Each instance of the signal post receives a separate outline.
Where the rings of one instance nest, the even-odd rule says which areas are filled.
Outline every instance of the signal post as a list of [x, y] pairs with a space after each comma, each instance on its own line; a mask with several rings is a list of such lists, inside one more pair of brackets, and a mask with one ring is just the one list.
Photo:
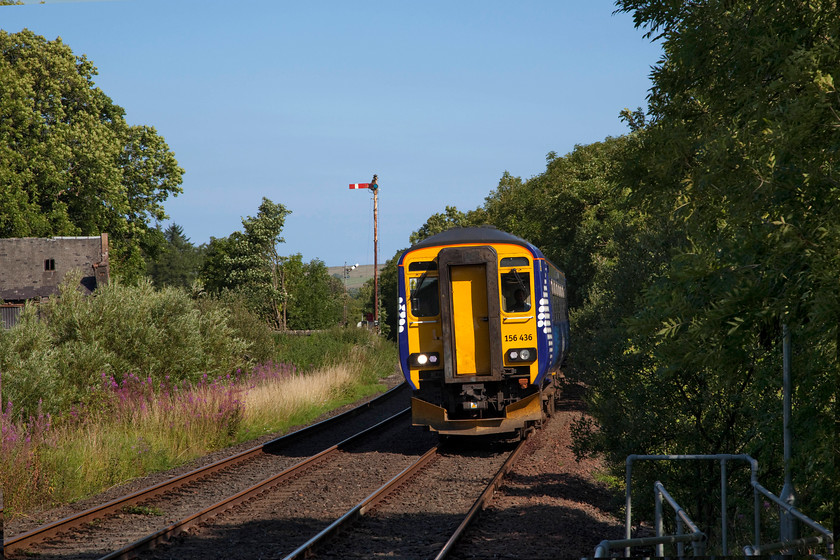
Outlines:
[[373, 211], [374, 215], [374, 310], [373, 314], [374, 326], [377, 335], [380, 331], [379, 322], [379, 298], [378, 275], [378, 190], [377, 175], [374, 174], [371, 183], [356, 183], [348, 185], [351, 190], [356, 189], [367, 188], [373, 193], [374, 209]]

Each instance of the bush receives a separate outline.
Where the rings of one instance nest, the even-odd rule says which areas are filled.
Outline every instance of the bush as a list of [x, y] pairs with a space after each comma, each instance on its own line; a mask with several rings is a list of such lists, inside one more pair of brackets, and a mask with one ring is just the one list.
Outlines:
[[217, 308], [221, 306], [228, 312], [228, 324], [233, 330], [238, 338], [248, 342], [247, 359], [252, 363], [265, 363], [273, 360], [276, 353], [276, 344], [272, 328], [254, 312], [250, 309], [244, 294], [227, 290], [218, 296], [203, 296], [198, 299], [198, 305], [201, 310]]
[[5, 348], [0, 357], [4, 399], [12, 399], [23, 416], [33, 414], [43, 397], [43, 411], [55, 413], [86, 399], [105, 373], [120, 381], [130, 374], [156, 381], [197, 381], [205, 374], [215, 378], [249, 365], [248, 356], [254, 354], [255, 343], [242, 337], [230, 323], [243, 324], [244, 318], [233, 322], [231, 310], [224, 305], [205, 302], [197, 304], [183, 290], [172, 288], [157, 290], [147, 281], [131, 287], [115, 283], [97, 290], [95, 296], [86, 297], [77, 291], [78, 278], [68, 278], [60, 289], [60, 296], [36, 307], [28, 304], [22, 315], [20, 324], [6, 332], [0, 332], [0, 347]]

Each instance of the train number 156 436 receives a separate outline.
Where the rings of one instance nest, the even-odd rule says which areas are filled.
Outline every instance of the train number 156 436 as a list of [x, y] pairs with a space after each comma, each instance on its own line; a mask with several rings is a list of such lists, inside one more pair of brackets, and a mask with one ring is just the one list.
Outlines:
[[529, 341], [533, 340], [533, 335], [529, 333], [530, 334], [513, 334], [505, 335], [504, 338], [505, 342]]

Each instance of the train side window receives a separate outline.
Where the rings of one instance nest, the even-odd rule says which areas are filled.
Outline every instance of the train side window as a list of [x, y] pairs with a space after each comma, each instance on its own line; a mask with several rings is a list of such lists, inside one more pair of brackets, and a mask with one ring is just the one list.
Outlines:
[[501, 275], [501, 287], [504, 311], [509, 313], [526, 312], [531, 309], [530, 278], [530, 273], [513, 270]]
[[438, 277], [426, 276], [425, 275], [418, 278], [412, 278], [409, 280], [411, 309], [412, 314], [416, 317], [431, 317], [439, 314], [439, 300]]

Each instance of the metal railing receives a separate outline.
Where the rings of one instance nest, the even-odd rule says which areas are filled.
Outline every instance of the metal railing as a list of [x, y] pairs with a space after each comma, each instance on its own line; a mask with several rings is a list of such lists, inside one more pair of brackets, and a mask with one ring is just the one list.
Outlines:
[[[705, 556], [705, 544], [707, 537], [688, 516], [684, 510], [665, 489], [661, 482], [657, 481], [654, 485], [655, 499], [655, 517], [656, 537], [644, 537], [632, 539], [612, 540], [604, 540], [596, 548], [594, 557], [598, 558], [609, 557], [609, 550], [638, 546], [655, 546], [656, 556], [664, 556], [664, 544], [677, 544], [677, 557], [684, 557], [684, 543], [692, 543], [693, 556]], [[663, 497], [675, 513], [676, 535], [664, 535], [663, 524], [662, 503]], [[690, 533], [684, 534], [684, 526], [688, 526]]]
[[[685, 460], [715, 460], [721, 462], [721, 543], [722, 555], [728, 555], [727, 514], [727, 461], [747, 461], [752, 469], [750, 478], [754, 499], [754, 543], [743, 548], [744, 556], [755, 556], [769, 552], [794, 550], [806, 546], [825, 546], [829, 556], [834, 554], [834, 539], [832, 533], [765, 488], [757, 480], [758, 462], [748, 455], [719, 454], [715, 455], [629, 455], [626, 460], [626, 502], [625, 539], [602, 541], [595, 550], [595, 557], [606, 557], [610, 550], [625, 548], [625, 556], [629, 557], [632, 546], [655, 546], [656, 556], [664, 556], [664, 544], [677, 544], [677, 557], [684, 557], [684, 544], [691, 541], [695, 555], [705, 554], [706, 537], [695, 525], [659, 482], [654, 485], [656, 496], [656, 537], [643, 537], [631, 538], [632, 500], [632, 468], [635, 461], [646, 460], [676, 461]], [[786, 512], [819, 534], [808, 538], [782, 540], [762, 545], [760, 533], [761, 514], [759, 504], [761, 494], [778, 506], [781, 512]], [[662, 496], [677, 513], [677, 535], [663, 535], [661, 506]], [[683, 522], [692, 532], [683, 534]]]
[[[806, 547], [817, 546], [825, 546], [829, 557], [834, 555], [834, 534], [803, 514], [796, 508], [787, 503], [781, 498], [773, 494], [754, 479], [750, 481], [755, 492], [763, 495], [777, 505], [780, 511], [788, 513], [820, 535], [797, 539], [781, 539], [777, 542], [761, 545], [757, 532], [754, 545], [748, 545], [743, 548], [744, 556], [758, 556], [768, 552], [795, 550]], [[813, 557], [822, 557], [812, 553]]]

